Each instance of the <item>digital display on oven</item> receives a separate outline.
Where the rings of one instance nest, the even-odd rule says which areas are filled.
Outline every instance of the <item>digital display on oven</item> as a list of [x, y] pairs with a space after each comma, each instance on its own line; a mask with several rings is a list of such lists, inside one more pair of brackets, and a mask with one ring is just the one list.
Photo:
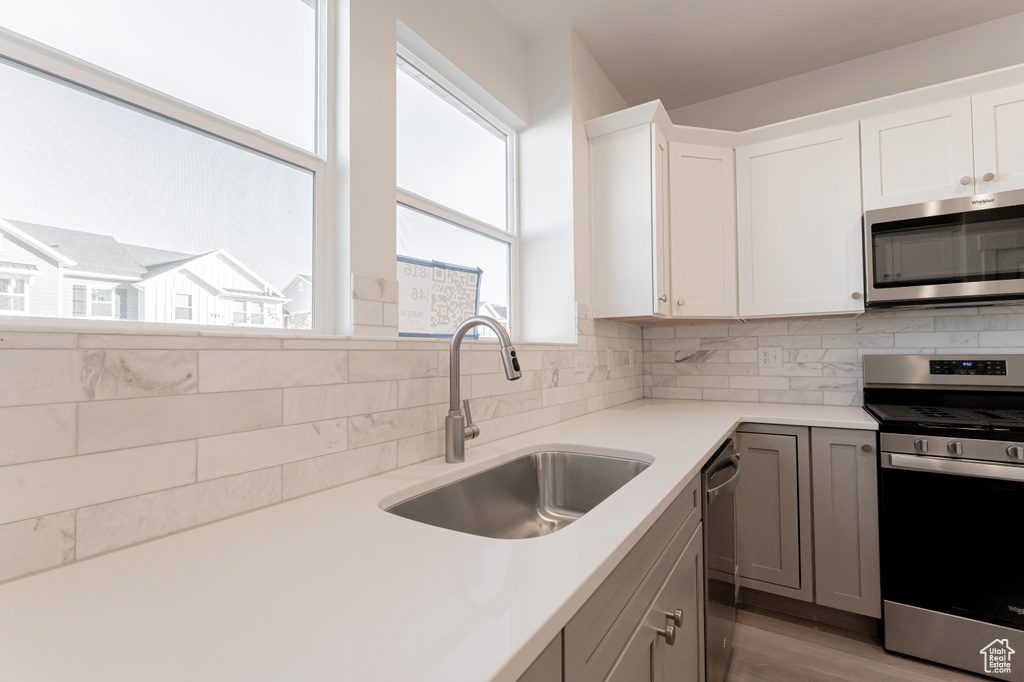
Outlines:
[[1005, 376], [1007, 372], [1005, 360], [931, 360], [930, 365], [930, 374], [935, 375], [988, 375]]

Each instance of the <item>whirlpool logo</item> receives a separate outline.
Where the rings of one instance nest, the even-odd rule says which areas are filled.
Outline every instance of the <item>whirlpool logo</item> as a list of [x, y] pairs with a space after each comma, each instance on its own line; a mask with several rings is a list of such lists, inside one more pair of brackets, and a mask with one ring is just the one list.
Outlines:
[[994, 198], [989, 197], [989, 198], [971, 200], [971, 205], [982, 205], [995, 202]]

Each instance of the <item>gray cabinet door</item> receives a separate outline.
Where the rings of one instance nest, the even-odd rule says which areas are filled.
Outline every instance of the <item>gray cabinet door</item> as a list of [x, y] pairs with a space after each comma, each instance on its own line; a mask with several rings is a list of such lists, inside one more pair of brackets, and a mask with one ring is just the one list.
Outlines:
[[801, 587], [799, 481], [797, 436], [754, 433], [737, 433], [736, 446], [742, 462], [743, 473], [737, 492], [737, 532], [739, 573], [740, 577], [797, 590]]
[[[604, 682], [700, 682], [704, 681], [703, 537], [699, 528], [688, 541], [657, 596]], [[673, 643], [669, 644], [664, 634], [670, 626], [675, 628]], [[680, 617], [678, 626], [674, 621], [674, 615], [678, 612]]]
[[866, 431], [814, 428], [812, 432], [813, 507], [814, 523], [816, 602], [822, 605], [877, 618], [881, 618], [877, 481], [875, 432]]

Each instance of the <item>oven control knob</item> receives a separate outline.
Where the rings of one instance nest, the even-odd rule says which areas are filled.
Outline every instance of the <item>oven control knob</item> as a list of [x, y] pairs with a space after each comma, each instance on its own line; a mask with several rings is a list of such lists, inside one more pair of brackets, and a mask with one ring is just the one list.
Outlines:
[[962, 442], [958, 441], [949, 441], [947, 445], [947, 449], [950, 453], [958, 456], [963, 455], [964, 450]]
[[1007, 455], [1012, 458], [1019, 460], [1024, 461], [1024, 447], [1020, 446], [1009, 446], [1006, 450]]
[[929, 441], [927, 439], [919, 438], [914, 440], [914, 448], [921, 452], [928, 452], [930, 445]]

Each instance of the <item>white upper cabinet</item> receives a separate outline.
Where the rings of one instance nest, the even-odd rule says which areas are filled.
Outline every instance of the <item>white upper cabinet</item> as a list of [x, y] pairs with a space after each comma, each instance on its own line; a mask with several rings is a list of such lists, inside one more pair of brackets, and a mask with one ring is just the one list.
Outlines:
[[863, 197], [866, 210], [1024, 188], [1024, 87], [1019, 86], [972, 97], [968, 97], [861, 121], [863, 163]]
[[[1024, 188], [1024, 86], [1017, 86], [973, 97], [972, 101], [974, 136], [974, 163], [978, 193], [987, 193]], [[990, 181], [985, 180], [988, 174], [994, 175]]]
[[670, 213], [671, 313], [673, 317], [700, 318], [737, 317], [734, 155], [733, 149], [673, 142], [670, 146]]
[[863, 312], [863, 287], [859, 152], [857, 123], [845, 125], [736, 149], [737, 177], [737, 234], [739, 318], [750, 317], [850, 313]]
[[658, 101], [655, 107], [646, 105], [588, 122], [587, 129], [590, 138], [591, 206], [595, 317], [669, 316], [671, 309], [669, 298], [668, 164], [669, 150], [665, 134], [652, 120], [652, 115], [645, 115], [647, 122], [609, 131], [610, 125], [622, 121], [632, 123], [649, 108], [652, 114], [658, 109], [668, 119]]

